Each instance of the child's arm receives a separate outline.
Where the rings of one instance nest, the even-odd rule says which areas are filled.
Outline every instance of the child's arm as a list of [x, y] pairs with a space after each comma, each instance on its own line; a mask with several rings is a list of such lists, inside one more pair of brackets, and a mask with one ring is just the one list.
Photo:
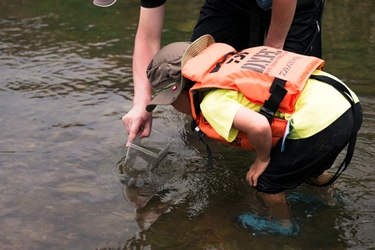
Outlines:
[[235, 115], [233, 123], [233, 127], [239, 130], [244, 132], [248, 134], [249, 139], [254, 146], [257, 154], [256, 160], [251, 166], [246, 178], [251, 185], [256, 186], [258, 177], [262, 174], [267, 167], [269, 163], [270, 159], [270, 153], [272, 146], [272, 133], [270, 125], [266, 117], [250, 109], [245, 107], [241, 107]]

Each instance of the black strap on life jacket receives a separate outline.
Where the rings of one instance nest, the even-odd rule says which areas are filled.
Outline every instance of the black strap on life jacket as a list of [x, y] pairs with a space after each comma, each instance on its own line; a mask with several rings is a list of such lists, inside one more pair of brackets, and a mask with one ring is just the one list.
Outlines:
[[[286, 80], [281, 79], [275, 77], [269, 90], [270, 91], [271, 95], [268, 100], [265, 101], [260, 111], [260, 114], [264, 115], [268, 120], [270, 124], [272, 123], [274, 116], [287, 92], [285, 88]], [[219, 71], [221, 67], [222, 64], [227, 60], [228, 56], [230, 56], [236, 54], [235, 52], [229, 52], [224, 55], [221, 61], [217, 62], [215, 66], [210, 72], [210, 73], [214, 73]], [[196, 107], [196, 112], [198, 115], [200, 111], [199, 107], [199, 103], [196, 103], [196, 99], [199, 99], [197, 98], [194, 99], [194, 103], [195, 109]], [[199, 111], [198, 113], [197, 111], [198, 109]]]
[[221, 67], [222, 63], [223, 63], [227, 60], [228, 56], [230, 56], [236, 54], [236, 52], [231, 52], [227, 53], [224, 55], [222, 60], [216, 63], [215, 68], [214, 68], [208, 73], [214, 73], [218, 71]]
[[200, 129], [197, 125], [197, 124], [194, 119], [191, 122], [191, 127], [192, 131], [197, 132], [199, 136], [199, 140], [203, 142], [204, 143], [206, 147], [208, 161], [207, 166], [208, 171], [213, 169], [213, 161], [212, 152], [209, 146], [204, 140], [203, 138], [206, 136]]
[[342, 162], [339, 166], [337, 171], [327, 183], [320, 184], [314, 183], [311, 179], [307, 179], [306, 182], [311, 185], [319, 187], [325, 187], [332, 184], [341, 174], [344, 170], [345, 171], [350, 162], [352, 158], [356, 142], [357, 135], [360, 125], [359, 121], [360, 121], [358, 110], [354, 107], [355, 103], [353, 98], [350, 92], [347, 87], [338, 81], [334, 79], [327, 76], [317, 75], [311, 75], [309, 79], [313, 79], [321, 81], [331, 85], [337, 90], [348, 100], [351, 105], [351, 108], [353, 112], [354, 121], [353, 130], [349, 139], [347, 143], [347, 154]]
[[268, 120], [270, 124], [271, 124], [275, 115], [275, 114], [279, 107], [287, 92], [285, 88], [286, 81], [282, 79], [278, 78], [274, 78], [274, 79], [271, 86], [269, 91], [271, 94], [268, 100], [265, 101], [259, 113], [265, 116]]

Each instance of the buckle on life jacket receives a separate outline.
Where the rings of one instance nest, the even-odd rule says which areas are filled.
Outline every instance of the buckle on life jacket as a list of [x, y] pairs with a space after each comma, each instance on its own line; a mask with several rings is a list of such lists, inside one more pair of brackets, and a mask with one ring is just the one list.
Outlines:
[[266, 108], [268, 107], [262, 106], [259, 112], [260, 114], [264, 115], [267, 119], [270, 125], [271, 124], [272, 124], [275, 113], [273, 110]]
[[273, 81], [269, 91], [271, 94], [268, 100], [265, 101], [263, 106], [261, 108], [259, 113], [265, 116], [269, 122], [271, 124], [275, 115], [275, 114], [284, 98], [287, 93], [287, 90], [283, 87], [285, 87], [286, 81], [282, 79], [278, 78], [275, 77]]

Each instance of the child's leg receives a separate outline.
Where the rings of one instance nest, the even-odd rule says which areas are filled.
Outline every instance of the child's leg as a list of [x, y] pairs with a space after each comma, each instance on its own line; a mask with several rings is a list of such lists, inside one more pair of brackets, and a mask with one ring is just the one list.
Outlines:
[[322, 184], [326, 183], [331, 179], [331, 175], [326, 171], [328, 170], [324, 170], [324, 172], [322, 174], [315, 178], [310, 178], [310, 180], [317, 184]]
[[[316, 194], [320, 194], [320, 197], [327, 202], [327, 204], [334, 206], [336, 203], [335, 199], [333, 199], [334, 193], [335, 192], [334, 185], [336, 182], [336, 181], [332, 183], [331, 185], [324, 187], [315, 187], [311, 186], [311, 187], [314, 191]], [[316, 178], [310, 178], [314, 183], [318, 184], [322, 184], [326, 183], [330, 180], [332, 176], [325, 170], [323, 173]]]
[[260, 192], [259, 194], [263, 201], [268, 211], [268, 214], [273, 218], [281, 222], [283, 227], [289, 227], [290, 225], [290, 219], [289, 208], [287, 203], [285, 191], [275, 194], [270, 194], [262, 193]]
[[319, 184], [323, 183], [327, 183], [331, 178], [331, 176], [327, 171], [326, 169], [322, 174], [317, 177], [317, 181]]

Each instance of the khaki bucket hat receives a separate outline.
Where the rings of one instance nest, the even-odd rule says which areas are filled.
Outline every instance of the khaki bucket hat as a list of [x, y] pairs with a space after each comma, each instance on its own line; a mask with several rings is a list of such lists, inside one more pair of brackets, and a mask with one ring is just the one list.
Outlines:
[[172, 43], [164, 47], [154, 56], [147, 69], [147, 76], [155, 95], [151, 102], [146, 107], [146, 109], [149, 113], [153, 111], [157, 105], [168, 105], [174, 102], [184, 88], [186, 83], [186, 78], [182, 77], [181, 70], [188, 60], [196, 56], [211, 44], [215, 42], [213, 37], [210, 35], [204, 35], [192, 42], [178, 42]]

